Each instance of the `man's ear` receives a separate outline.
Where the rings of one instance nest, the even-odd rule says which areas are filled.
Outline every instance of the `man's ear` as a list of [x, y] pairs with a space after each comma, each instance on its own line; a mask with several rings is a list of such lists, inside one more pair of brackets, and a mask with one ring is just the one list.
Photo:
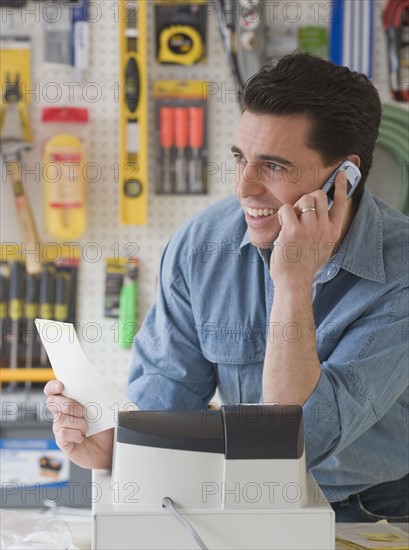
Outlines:
[[349, 155], [346, 159], [353, 163], [359, 168], [361, 163], [360, 157], [357, 155]]

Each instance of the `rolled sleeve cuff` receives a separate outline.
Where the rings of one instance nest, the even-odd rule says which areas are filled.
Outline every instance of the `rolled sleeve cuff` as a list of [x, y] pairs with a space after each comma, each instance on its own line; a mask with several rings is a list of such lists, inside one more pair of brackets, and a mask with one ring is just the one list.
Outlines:
[[326, 459], [333, 453], [336, 443], [340, 436], [341, 430], [341, 423], [340, 414], [333, 381], [327, 372], [325, 368], [321, 367], [321, 376], [315, 388], [303, 406], [303, 411], [306, 455], [307, 467], [309, 470], [317, 466]]

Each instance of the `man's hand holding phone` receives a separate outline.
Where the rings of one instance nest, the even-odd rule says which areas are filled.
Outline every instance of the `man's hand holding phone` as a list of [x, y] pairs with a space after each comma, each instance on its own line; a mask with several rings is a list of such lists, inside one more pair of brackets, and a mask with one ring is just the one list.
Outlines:
[[348, 187], [347, 176], [345, 170], [339, 170], [336, 174], [332, 174], [334, 184], [333, 201], [330, 202], [324, 188], [302, 196], [294, 205], [284, 204], [278, 212], [278, 218], [281, 225], [281, 230], [275, 242], [270, 263], [270, 273], [276, 287], [282, 285], [305, 290], [310, 292], [315, 274], [318, 270], [331, 256], [337, 243], [340, 239], [348, 216]]
[[60, 394], [64, 388], [63, 384], [57, 380], [51, 380], [45, 385], [44, 392], [47, 397], [47, 406], [54, 417], [53, 430], [58, 447], [75, 463], [80, 466], [85, 468], [104, 469], [110, 469], [112, 464], [112, 460], [114, 429], [105, 430], [90, 437], [85, 437], [88, 427], [84, 417], [84, 410], [81, 404]]

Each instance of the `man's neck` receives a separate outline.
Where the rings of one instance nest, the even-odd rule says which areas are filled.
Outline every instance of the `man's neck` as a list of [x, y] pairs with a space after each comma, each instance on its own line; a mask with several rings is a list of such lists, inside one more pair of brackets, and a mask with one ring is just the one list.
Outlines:
[[335, 255], [345, 236], [354, 218], [358, 208], [359, 202], [358, 203], [352, 199], [349, 199], [348, 202], [349, 202], [348, 207], [347, 214], [343, 223], [340, 239], [336, 243], [332, 252], [331, 257]]

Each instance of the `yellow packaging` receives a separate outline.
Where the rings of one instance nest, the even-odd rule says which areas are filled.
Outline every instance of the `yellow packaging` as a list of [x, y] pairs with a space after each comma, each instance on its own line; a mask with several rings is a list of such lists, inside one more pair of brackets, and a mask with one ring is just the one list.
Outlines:
[[44, 183], [45, 215], [47, 232], [57, 240], [76, 239], [82, 235], [86, 226], [86, 200], [84, 174], [85, 158], [85, 150], [83, 144], [74, 134], [57, 134], [49, 139], [46, 143], [44, 151], [43, 179]]

